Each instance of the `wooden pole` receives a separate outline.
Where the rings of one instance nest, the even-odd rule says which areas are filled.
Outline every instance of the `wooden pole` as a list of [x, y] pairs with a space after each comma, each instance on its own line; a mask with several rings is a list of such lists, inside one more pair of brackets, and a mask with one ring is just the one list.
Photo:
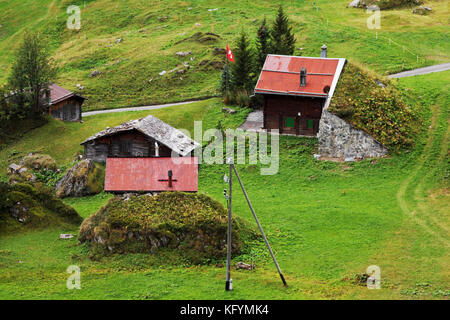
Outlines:
[[225, 290], [227, 291], [231, 291], [232, 289], [232, 281], [230, 273], [231, 269], [231, 265], [232, 237], [232, 165], [230, 162], [229, 171], [229, 181], [228, 179], [229, 187], [229, 192], [227, 201], [228, 207], [228, 219], [227, 242], [227, 250], [226, 279], [226, 283]]

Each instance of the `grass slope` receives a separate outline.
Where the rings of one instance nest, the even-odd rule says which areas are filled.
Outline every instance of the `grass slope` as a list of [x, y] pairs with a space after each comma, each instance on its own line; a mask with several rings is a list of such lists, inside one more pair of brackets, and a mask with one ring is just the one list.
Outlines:
[[[60, 69], [57, 83], [74, 91], [78, 82], [86, 87], [82, 94], [88, 97], [85, 106], [86, 110], [179, 101], [216, 94], [220, 71], [204, 61], [223, 61], [224, 57], [213, 56], [212, 50], [215, 46], [224, 48], [228, 42], [232, 47], [238, 33], [242, 30], [248, 31], [253, 38], [263, 18], [273, 20], [278, 5], [282, 3], [289, 14], [297, 40], [297, 47], [303, 47], [301, 54], [307, 56], [317, 56], [323, 42], [329, 46], [329, 57], [344, 57], [368, 66], [373, 70], [384, 74], [448, 61], [450, 49], [447, 8], [446, 1], [428, 1], [434, 10], [429, 16], [412, 15], [410, 7], [382, 12], [381, 29], [373, 30], [367, 28], [367, 15], [364, 10], [347, 8], [348, 0], [329, 0], [313, 1], [298, 0], [287, 2], [263, 0], [259, 1], [233, 1], [229, 0], [197, 1], [158, 1], [151, 4], [143, 0], [117, 1], [106, 0], [92, 1], [50, 1], [24, 1], [15, 0], [0, 2], [0, 69], [6, 70], [0, 74], [0, 83], [4, 83], [8, 74], [14, 51], [18, 46], [25, 30], [39, 30], [51, 40], [52, 54]], [[74, 4], [80, 5], [82, 30], [76, 31], [66, 29], [67, 7]], [[209, 42], [183, 41], [198, 32], [211, 32], [221, 35], [218, 40]], [[160, 71], [169, 71], [186, 61], [193, 67], [180, 77], [176, 72], [159, 76]], [[176, 57], [175, 52], [191, 50], [193, 55], [184, 58]], [[96, 77], [88, 77], [93, 70], [99, 70], [102, 74]], [[118, 38], [123, 40], [116, 44]]]

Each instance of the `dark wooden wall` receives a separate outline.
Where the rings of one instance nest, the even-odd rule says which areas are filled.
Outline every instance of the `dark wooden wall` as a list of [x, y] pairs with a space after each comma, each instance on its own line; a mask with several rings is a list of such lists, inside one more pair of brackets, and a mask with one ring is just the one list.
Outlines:
[[[325, 99], [321, 98], [297, 97], [278, 95], [264, 95], [264, 128], [269, 129], [279, 129], [280, 133], [300, 135], [307, 135], [314, 136], [318, 133], [319, 124]], [[294, 127], [292, 128], [285, 127], [285, 123], [286, 117], [294, 118]], [[313, 128], [308, 128], [308, 119], [313, 124]], [[299, 117], [298, 113], [302, 114]]]
[[[114, 134], [115, 135], [100, 138], [91, 143], [84, 144], [85, 150], [85, 156], [87, 159], [91, 159], [98, 162], [105, 162], [107, 157], [155, 157], [155, 140], [150, 138], [136, 130], [132, 130]], [[159, 157], [170, 157], [172, 151], [167, 147], [159, 143]]]
[[83, 99], [71, 98], [60, 102], [49, 107], [49, 114], [54, 118], [59, 120], [68, 121], [82, 121], [82, 107]]

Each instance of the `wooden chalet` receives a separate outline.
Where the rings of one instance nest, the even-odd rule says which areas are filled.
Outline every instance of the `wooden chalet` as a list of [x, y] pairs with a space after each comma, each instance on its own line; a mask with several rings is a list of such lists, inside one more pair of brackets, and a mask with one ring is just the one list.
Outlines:
[[144, 118], [127, 122], [115, 127], [106, 129], [90, 137], [80, 144], [84, 146], [85, 158], [100, 162], [105, 162], [107, 158], [135, 158], [158, 157], [171, 157], [172, 152], [181, 157], [191, 156], [192, 151], [200, 145], [178, 130], [157, 118], [151, 115]]
[[49, 113], [53, 118], [65, 121], [82, 121], [82, 104], [86, 98], [72, 92], [55, 84], [49, 85], [50, 94]]
[[264, 95], [264, 118], [263, 125], [264, 129], [278, 129], [281, 134], [313, 136], [317, 135], [323, 108], [327, 108], [336, 87], [341, 72], [346, 60], [321, 57], [305, 57], [274, 55], [268, 55], [255, 88], [254, 93]]

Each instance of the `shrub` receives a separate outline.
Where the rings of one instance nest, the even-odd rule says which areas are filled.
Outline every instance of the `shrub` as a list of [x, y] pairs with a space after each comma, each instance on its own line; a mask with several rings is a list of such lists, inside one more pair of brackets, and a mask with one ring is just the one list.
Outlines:
[[236, 100], [235, 96], [232, 92], [228, 91], [228, 93], [224, 94], [223, 99], [224, 104], [227, 105], [232, 105], [236, 104]]
[[248, 91], [242, 90], [240, 91], [239, 91], [235, 94], [236, 98], [236, 104], [242, 107], [248, 107], [250, 104], [250, 98], [247, 92]]

